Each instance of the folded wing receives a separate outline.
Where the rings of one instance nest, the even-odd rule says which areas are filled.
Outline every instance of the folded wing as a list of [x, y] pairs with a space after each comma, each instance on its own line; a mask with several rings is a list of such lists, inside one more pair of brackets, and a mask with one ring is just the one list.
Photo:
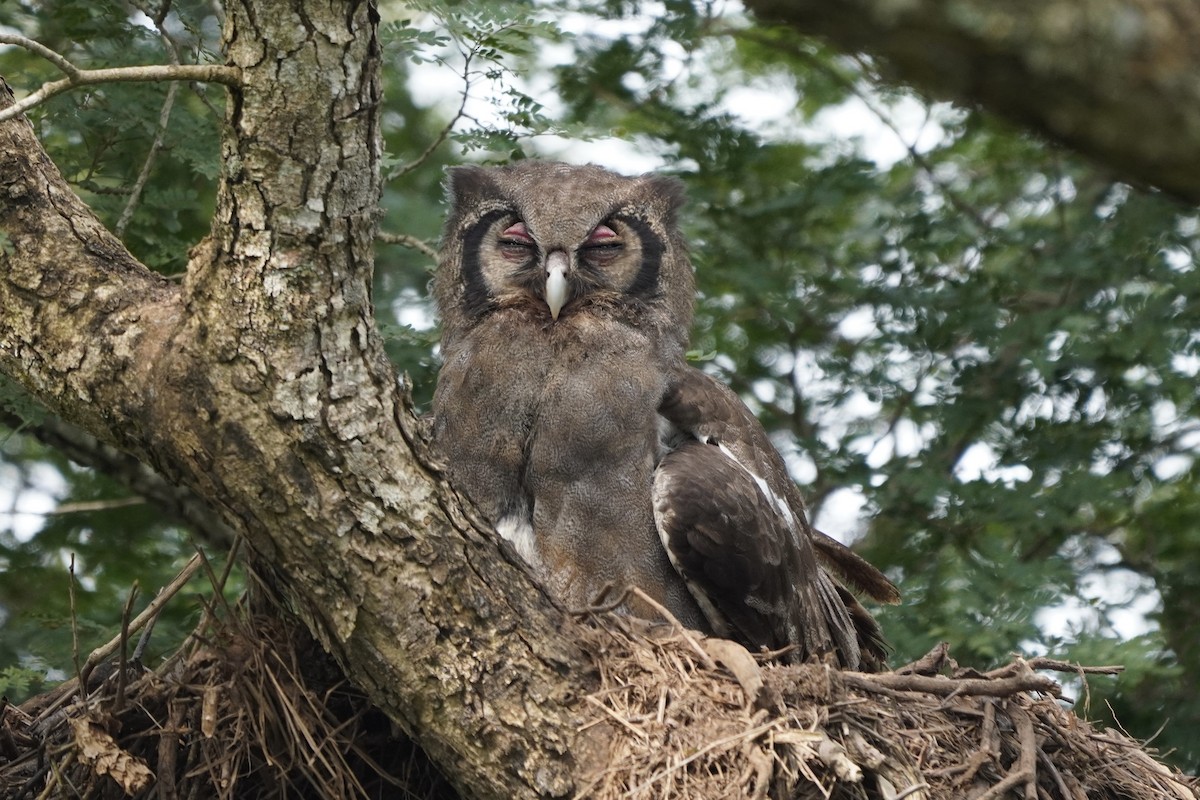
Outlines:
[[899, 592], [879, 571], [838, 542], [810, 528], [799, 492], [761, 425], [732, 390], [697, 369], [684, 368], [675, 377], [659, 411], [664, 421], [664, 453], [656, 471], [653, 492], [655, 520], [664, 548], [716, 633], [757, 648], [778, 649], [791, 647], [794, 660], [833, 654], [844, 668], [878, 669], [886, 659], [886, 647], [877, 623], [850, 592], [825, 569], [825, 563], [884, 602], [894, 602]]

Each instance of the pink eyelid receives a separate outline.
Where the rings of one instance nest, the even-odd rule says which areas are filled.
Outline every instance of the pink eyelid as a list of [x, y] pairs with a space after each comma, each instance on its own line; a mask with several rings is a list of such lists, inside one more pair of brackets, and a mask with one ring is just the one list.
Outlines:
[[606, 225], [602, 224], [596, 227], [591, 233], [588, 239], [589, 244], [601, 243], [613, 238], [617, 238], [616, 232]]
[[506, 229], [502, 232], [501, 236], [521, 243], [532, 244], [533, 240], [529, 234], [526, 225], [522, 222], [517, 222]]

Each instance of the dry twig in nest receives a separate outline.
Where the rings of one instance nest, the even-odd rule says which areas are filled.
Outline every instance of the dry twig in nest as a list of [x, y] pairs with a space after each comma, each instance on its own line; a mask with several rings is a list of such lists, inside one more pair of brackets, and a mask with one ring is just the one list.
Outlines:
[[1191, 780], [1156, 763], [1136, 742], [1115, 731], [1100, 731], [1059, 705], [1059, 684], [1035, 670], [1058, 670], [1082, 675], [1120, 671], [1114, 667], [1085, 668], [1050, 659], [1019, 660], [985, 674], [959, 669], [952, 675], [932, 674], [953, 665], [943, 650], [897, 672], [874, 674], [839, 672], [824, 665], [760, 665], [742, 649], [743, 658], [729, 658], [731, 645], [690, 634], [663, 636], [660, 629], [605, 612], [592, 612], [587, 638], [602, 685], [588, 700], [598, 713], [582, 727], [606, 726], [611, 743], [607, 765], [575, 796], [608, 800], [618, 798], [795, 798], [803, 800], [996, 799], [1015, 796], [1037, 800], [1155, 799], [1194, 800], [1200, 796]]

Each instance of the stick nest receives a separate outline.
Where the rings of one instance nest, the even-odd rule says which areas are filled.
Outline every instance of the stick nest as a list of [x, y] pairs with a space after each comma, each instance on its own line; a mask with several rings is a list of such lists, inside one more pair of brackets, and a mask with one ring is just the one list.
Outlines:
[[434, 800], [457, 797], [431, 761], [341, 676], [335, 664], [301, 626], [273, 617], [234, 618], [233, 622], [216, 622], [153, 673], [135, 665], [89, 681], [88, 701], [80, 701], [76, 680], [19, 707], [3, 707], [0, 720], [0, 798], [137, 798], [177, 800], [404, 798]]
[[[1053, 661], [1018, 661], [987, 674], [958, 670], [941, 650], [902, 670], [881, 674], [844, 673], [819, 664], [777, 667], [723, 640], [701, 639], [679, 628], [649, 627], [615, 615], [595, 613], [583, 619], [584, 643], [593, 660], [598, 688], [587, 697], [579, 736], [608, 743], [603, 765], [578, 786], [576, 798], [794, 798], [898, 800], [921, 798], [1154, 799], [1197, 800], [1195, 782], [1155, 762], [1136, 741], [1080, 720], [1057, 700], [1058, 685], [1037, 670], [1067, 668]], [[0, 705], [0, 798], [76, 797], [87, 798], [419, 798], [445, 800], [458, 797], [436, 768], [350, 685], [304, 632], [270, 617], [216, 624], [152, 673], [134, 665], [92, 677], [86, 702], [72, 684], [18, 706]]]
[[986, 674], [957, 668], [944, 645], [904, 669], [876, 674], [841, 672], [823, 664], [784, 666], [768, 663], [729, 641], [700, 638], [676, 626], [669, 634], [612, 616], [588, 635], [602, 687], [587, 699], [598, 713], [588, 726], [605, 726], [612, 742], [609, 762], [581, 795], [600, 798], [788, 798], [824, 800], [899, 800], [1025, 798], [1032, 800], [1195, 800], [1200, 794], [1195, 781], [1156, 762], [1138, 742], [1115, 730], [1101, 730], [1074, 715], [1060, 700], [1060, 686], [1038, 670], [1074, 671], [1085, 683], [1087, 673], [1120, 671], [1116, 667], [1084, 668], [1047, 659], [1021, 660]]

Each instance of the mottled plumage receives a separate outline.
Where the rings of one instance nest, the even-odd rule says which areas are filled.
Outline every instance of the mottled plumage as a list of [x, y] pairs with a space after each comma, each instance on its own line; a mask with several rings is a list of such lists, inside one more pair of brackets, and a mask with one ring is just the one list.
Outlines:
[[[732, 390], [684, 362], [695, 283], [675, 216], [684, 196], [677, 180], [659, 176], [624, 177], [594, 166], [525, 162], [502, 168], [461, 167], [450, 171], [450, 212], [434, 292], [443, 321], [442, 366], [434, 399], [434, 435], [455, 480], [565, 604], [583, 607], [606, 587], [637, 586], [689, 626], [739, 640], [755, 649], [793, 647], [794, 658], [834, 654], [846, 668], [875, 667], [885, 656], [879, 629], [865, 609], [821, 565], [825, 564], [885, 602], [895, 600], [895, 589], [880, 573], [840, 544], [810, 529], [799, 493], [761, 426]], [[633, 598], [628, 610], [652, 618], [654, 610]]]

